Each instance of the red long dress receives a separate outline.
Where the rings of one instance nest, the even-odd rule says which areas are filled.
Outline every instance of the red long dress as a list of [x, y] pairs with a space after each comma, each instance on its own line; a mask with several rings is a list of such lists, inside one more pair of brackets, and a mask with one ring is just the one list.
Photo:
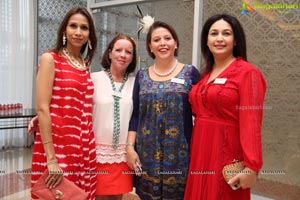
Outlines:
[[[266, 83], [260, 71], [252, 65], [239, 57], [213, 81], [207, 83], [210, 74], [208, 74], [192, 88], [189, 98], [195, 118], [191, 146], [191, 153], [190, 166], [184, 200], [250, 200], [250, 189], [239, 189], [234, 191], [226, 182], [222, 175], [222, 169], [224, 165], [231, 164], [234, 158], [243, 162], [249, 168], [257, 172], [262, 168], [262, 161], [261, 129], [262, 121], [262, 112], [264, 97], [266, 89]], [[213, 83], [216, 80], [219, 84]], [[222, 80], [221, 78], [227, 78]]]
[[[58, 54], [52, 52], [55, 64], [55, 76], [50, 107], [50, 111], [52, 123], [52, 135], [55, 152], [59, 165], [65, 173], [64, 174], [65, 177], [73, 182], [88, 193], [89, 193], [89, 199], [95, 199], [96, 175], [95, 173], [96, 165], [95, 140], [92, 128], [92, 98], [94, 87], [88, 70], [81, 71], [70, 66], [65, 58]], [[46, 168], [46, 159], [39, 130], [38, 128], [35, 140], [32, 158], [32, 174], [31, 183], [33, 186], [41, 175], [40, 172], [44, 172]]]

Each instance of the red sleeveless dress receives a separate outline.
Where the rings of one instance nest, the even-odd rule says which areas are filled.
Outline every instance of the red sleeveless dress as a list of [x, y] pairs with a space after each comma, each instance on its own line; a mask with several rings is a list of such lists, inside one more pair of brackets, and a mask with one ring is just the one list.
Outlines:
[[[57, 160], [64, 173], [65, 177], [73, 182], [89, 194], [89, 199], [95, 199], [96, 179], [96, 163], [95, 142], [94, 133], [92, 129], [92, 98], [94, 87], [88, 70], [81, 71], [70, 66], [65, 58], [58, 53], [50, 52], [54, 59], [55, 67], [55, 77], [53, 85], [53, 91], [50, 106], [50, 111], [52, 123], [52, 136]], [[46, 159], [40, 134], [38, 127], [36, 135], [32, 157], [32, 171], [31, 184], [34, 185], [46, 168]]]

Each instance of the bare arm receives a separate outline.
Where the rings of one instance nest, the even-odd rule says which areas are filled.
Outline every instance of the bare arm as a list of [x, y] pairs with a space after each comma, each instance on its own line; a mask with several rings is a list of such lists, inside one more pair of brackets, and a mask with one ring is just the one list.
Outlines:
[[[48, 176], [46, 180], [48, 187], [52, 188], [56, 186], [60, 181], [62, 179], [62, 175], [57, 173], [58, 172], [62, 171], [58, 164], [56, 160], [55, 152], [52, 137], [52, 131], [50, 111], [50, 105], [52, 94], [53, 85], [55, 73], [54, 60], [50, 53], [44, 53], [42, 56], [36, 82], [37, 83], [36, 92], [36, 106], [39, 124], [41, 137], [46, 156], [47, 161], [47, 165], [50, 175]], [[50, 174], [52, 173], [56, 173], [56, 174]]]
[[37, 76], [36, 97], [36, 106], [41, 135], [42, 140], [43, 144], [48, 143], [44, 145], [45, 152], [47, 157], [47, 161], [50, 161], [56, 159], [53, 144], [49, 142], [52, 141], [52, 130], [51, 126], [50, 107], [50, 103], [52, 94], [52, 90], [54, 78], [54, 61], [52, 57], [48, 52], [42, 55], [40, 66]]

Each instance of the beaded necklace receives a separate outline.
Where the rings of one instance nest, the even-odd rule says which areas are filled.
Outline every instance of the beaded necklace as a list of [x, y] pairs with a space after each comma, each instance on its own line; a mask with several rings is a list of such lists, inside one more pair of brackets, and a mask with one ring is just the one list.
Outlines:
[[70, 62], [71, 66], [75, 67], [77, 69], [82, 70], [86, 70], [86, 66], [84, 61], [82, 57], [81, 57], [83, 64], [82, 66], [77, 60], [76, 60], [71, 57], [68, 50], [65, 48], [63, 48], [62, 51], [63, 55], [66, 57], [69, 62]]
[[112, 147], [115, 149], [117, 149], [119, 144], [120, 128], [120, 100], [122, 96], [121, 93], [124, 86], [126, 82], [128, 75], [128, 73], [126, 72], [123, 78], [122, 83], [118, 91], [116, 89], [112, 75], [110, 69], [105, 70], [107, 71], [112, 87], [113, 90], [112, 95], [114, 99], [114, 115], [113, 138], [113, 142]]

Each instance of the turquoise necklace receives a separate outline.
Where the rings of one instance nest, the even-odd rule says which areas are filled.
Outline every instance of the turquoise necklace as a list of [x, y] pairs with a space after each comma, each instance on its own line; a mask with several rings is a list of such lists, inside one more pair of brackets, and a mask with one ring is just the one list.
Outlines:
[[128, 73], [126, 72], [123, 78], [122, 83], [118, 91], [116, 89], [112, 75], [110, 69], [105, 70], [107, 71], [112, 87], [113, 90], [112, 95], [114, 99], [114, 115], [113, 134], [113, 142], [112, 147], [115, 149], [117, 149], [119, 144], [120, 128], [120, 100], [122, 96], [121, 95], [122, 90], [126, 82], [128, 75]]

